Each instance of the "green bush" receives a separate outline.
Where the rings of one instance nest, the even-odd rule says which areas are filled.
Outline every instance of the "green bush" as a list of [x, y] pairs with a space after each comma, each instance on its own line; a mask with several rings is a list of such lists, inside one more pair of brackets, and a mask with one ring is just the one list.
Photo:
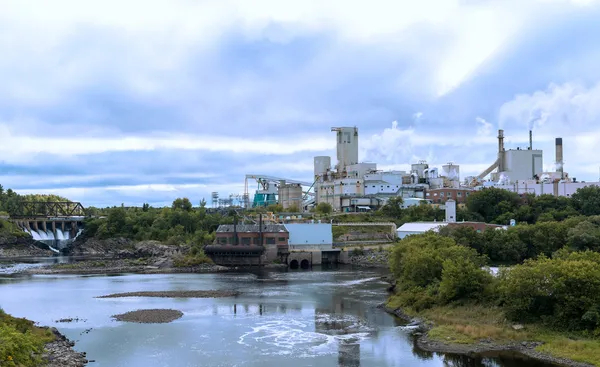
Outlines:
[[598, 306], [600, 302], [600, 260], [597, 254], [589, 252], [568, 254], [563, 251], [558, 254], [558, 258], [550, 259], [543, 257], [537, 260], [528, 260], [523, 264], [501, 271], [499, 289], [502, 301], [508, 316], [514, 320], [527, 321], [538, 321], [554, 327], [571, 330], [588, 330], [596, 333], [600, 333], [600, 318]]
[[36, 366], [41, 363], [41, 356], [45, 344], [54, 340], [54, 335], [47, 329], [35, 327], [32, 321], [24, 319], [15, 318], [5, 313], [0, 309], [0, 366], [17, 367], [23, 367]]
[[174, 259], [174, 267], [191, 267], [198, 266], [202, 264], [211, 264], [214, 262], [206, 255], [201, 247], [196, 245], [191, 248], [189, 253], [187, 255], [178, 257]]
[[410, 236], [401, 241], [391, 250], [389, 262], [391, 270], [396, 278], [397, 302], [403, 306], [408, 306], [414, 309], [424, 309], [439, 304], [444, 304], [454, 301], [481, 299], [486, 286], [492, 283], [492, 276], [481, 268], [486, 262], [486, 258], [479, 255], [474, 249], [458, 245], [450, 238], [428, 233], [424, 235]]

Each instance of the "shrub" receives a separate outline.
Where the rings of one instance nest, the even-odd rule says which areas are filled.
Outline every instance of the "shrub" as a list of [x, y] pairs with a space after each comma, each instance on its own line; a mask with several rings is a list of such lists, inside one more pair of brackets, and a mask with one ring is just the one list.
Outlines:
[[581, 330], [600, 331], [600, 320], [598, 313], [598, 306], [600, 302], [600, 268], [597, 255], [592, 253], [575, 253], [566, 255], [564, 251], [558, 254], [560, 258], [550, 259], [543, 257], [537, 260], [528, 260], [522, 265], [518, 265], [510, 269], [502, 269], [500, 276], [500, 284], [499, 288], [504, 306], [509, 317], [515, 320], [532, 321], [540, 321], [550, 326], [565, 328], [569, 330]]
[[0, 366], [23, 367], [36, 366], [41, 363], [41, 355], [45, 344], [54, 340], [54, 336], [48, 329], [38, 328], [31, 321], [24, 319], [15, 318], [5, 313], [0, 308]]

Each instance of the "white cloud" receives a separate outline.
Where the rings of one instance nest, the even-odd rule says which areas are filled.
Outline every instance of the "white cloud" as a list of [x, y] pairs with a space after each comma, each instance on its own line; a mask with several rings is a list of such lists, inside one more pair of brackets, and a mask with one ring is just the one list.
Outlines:
[[[472, 76], [482, 63], [493, 56], [526, 25], [538, 16], [543, 4], [537, 0], [508, 0], [500, 2], [466, 2], [458, 0], [434, 0], [410, 1], [378, 0], [370, 2], [367, 8], [362, 3], [333, 0], [325, 2], [314, 0], [307, 1], [241, 0], [209, 1], [159, 0], [150, 2], [138, 0], [124, 2], [115, 0], [99, 1], [57, 0], [47, 3], [31, 0], [4, 0], [0, 14], [0, 48], [11, 51], [3, 54], [0, 67], [15, 71], [3, 83], [11, 88], [11, 97], [35, 101], [49, 105], [75, 88], [107, 72], [138, 94], [165, 92], [165, 82], [160, 76], [182, 67], [193, 54], [198, 55], [201, 50], [210, 50], [223, 34], [234, 27], [243, 31], [249, 39], [266, 37], [274, 41], [285, 42], [297, 35], [313, 32], [327, 32], [336, 36], [342, 50], [346, 44], [376, 46], [391, 54], [411, 57], [426, 68], [414, 79], [419, 81], [413, 88], [424, 88], [433, 96], [444, 95]], [[99, 46], [73, 54], [71, 42], [85, 43], [88, 39]], [[274, 22], [284, 23], [285, 27], [274, 32], [268, 27]], [[35, 86], [25, 83], [23, 79], [34, 75]], [[431, 85], [425, 84], [425, 77], [432, 78]], [[76, 38], [81, 33], [83, 39]]]
[[7, 162], [25, 161], [36, 159], [33, 154], [50, 154], [67, 157], [77, 155], [124, 151], [142, 151], [172, 149], [197, 150], [215, 152], [250, 153], [287, 155], [299, 152], [321, 151], [330, 149], [336, 145], [331, 137], [319, 136], [301, 137], [294, 139], [286, 138], [281, 140], [270, 138], [250, 138], [202, 135], [195, 136], [171, 134], [163, 134], [162, 136], [146, 137], [131, 136], [115, 137], [104, 136], [100, 137], [52, 137], [20, 135], [6, 125], [0, 124], [0, 157]]

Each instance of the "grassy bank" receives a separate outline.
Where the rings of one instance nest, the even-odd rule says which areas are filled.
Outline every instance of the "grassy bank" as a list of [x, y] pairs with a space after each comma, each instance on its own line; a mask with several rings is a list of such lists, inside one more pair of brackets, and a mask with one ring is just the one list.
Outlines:
[[[509, 322], [503, 310], [499, 307], [476, 305], [464, 305], [462, 306], [437, 306], [417, 312], [411, 308], [402, 307], [402, 311], [406, 314], [414, 317], [418, 317], [434, 324], [426, 336], [431, 340], [451, 344], [474, 344], [484, 341], [491, 342], [498, 345], [507, 345], [517, 342], [543, 342], [535, 350], [552, 356], [590, 364], [600, 366], [600, 339], [591, 338], [579, 333], [569, 333], [556, 331], [538, 324], [519, 324], [523, 329], [515, 330], [514, 326], [518, 324]], [[391, 296], [386, 305], [391, 309], [399, 309], [401, 302], [397, 296]]]
[[26, 367], [39, 365], [42, 361], [41, 357], [45, 344], [52, 342], [55, 338], [50, 329], [36, 327], [33, 322], [25, 319], [12, 317], [0, 309], [0, 365], [10, 367]]

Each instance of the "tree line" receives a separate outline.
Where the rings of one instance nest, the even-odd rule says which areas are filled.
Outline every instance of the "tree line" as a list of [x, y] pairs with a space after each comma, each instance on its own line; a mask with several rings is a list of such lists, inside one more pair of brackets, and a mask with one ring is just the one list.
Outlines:
[[[418, 312], [435, 306], [481, 304], [502, 308], [509, 319], [518, 322], [536, 323], [560, 330], [579, 331], [592, 336], [600, 336], [600, 253], [589, 250], [582, 251], [567, 245], [552, 254], [552, 259], [541, 253], [537, 258], [526, 260], [521, 264], [501, 269], [497, 277], [484, 267], [489, 261], [488, 257], [471, 247], [459, 244], [453, 238], [433, 233], [406, 237], [391, 250], [389, 265], [397, 281], [395, 295], [389, 300], [392, 307], [407, 307]], [[489, 230], [485, 232], [501, 232]]]

